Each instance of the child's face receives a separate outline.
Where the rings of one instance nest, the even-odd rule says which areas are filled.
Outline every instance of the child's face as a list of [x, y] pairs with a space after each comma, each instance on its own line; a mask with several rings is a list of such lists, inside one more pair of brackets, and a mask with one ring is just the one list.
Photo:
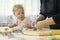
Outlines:
[[24, 17], [24, 11], [21, 9], [19, 9], [15, 8], [14, 13], [15, 16], [19, 19], [23, 19]]

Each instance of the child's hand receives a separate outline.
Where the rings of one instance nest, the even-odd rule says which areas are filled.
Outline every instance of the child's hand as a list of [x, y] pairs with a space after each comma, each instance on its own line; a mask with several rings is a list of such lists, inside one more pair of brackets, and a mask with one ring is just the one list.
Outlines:
[[31, 23], [31, 27], [35, 27], [33, 26], [37, 23], [33, 22]]
[[29, 28], [33, 28], [35, 24], [35, 22], [30, 23], [32, 24], [27, 24], [28, 29]]
[[12, 28], [18, 25], [16, 24], [12, 24], [8, 27]]
[[28, 28], [31, 28], [31, 25], [30, 24], [26, 24], [27, 29]]

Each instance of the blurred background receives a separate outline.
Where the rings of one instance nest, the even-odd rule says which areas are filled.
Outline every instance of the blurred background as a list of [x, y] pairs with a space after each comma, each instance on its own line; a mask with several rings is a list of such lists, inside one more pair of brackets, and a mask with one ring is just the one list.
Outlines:
[[13, 22], [14, 22], [15, 18], [13, 14], [13, 11], [12, 10], [14, 5], [17, 4], [22, 4], [24, 8], [25, 12], [25, 16], [30, 18], [34, 21], [39, 14], [40, 12], [40, 0], [0, 0], [0, 27], [2, 27], [7, 26]]

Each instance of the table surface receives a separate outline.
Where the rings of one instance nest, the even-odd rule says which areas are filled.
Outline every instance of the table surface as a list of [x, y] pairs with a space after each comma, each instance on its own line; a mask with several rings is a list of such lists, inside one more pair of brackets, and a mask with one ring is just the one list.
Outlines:
[[60, 38], [60, 36], [59, 35], [53, 36], [30, 36], [19, 33], [13, 33], [10, 35], [1, 35], [0, 33], [0, 40], [30, 40], [28, 39], [33, 40], [40, 40], [41, 38], [45, 38], [45, 40], [50, 40], [50, 38], [55, 38], [53, 37]]
[[[30, 40], [28, 39], [33, 40], [43, 40], [41, 39], [46, 40], [51, 40], [51, 38], [60, 38], [60, 35], [52, 36], [33, 36], [25, 35], [19, 32], [16, 32], [12, 33], [10, 35], [10, 33], [7, 35], [0, 34], [0, 40]], [[4, 29], [2, 28], [0, 28], [0, 29]]]

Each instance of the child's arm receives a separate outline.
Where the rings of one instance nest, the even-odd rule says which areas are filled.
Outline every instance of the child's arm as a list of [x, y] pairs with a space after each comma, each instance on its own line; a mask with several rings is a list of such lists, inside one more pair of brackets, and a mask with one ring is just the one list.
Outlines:
[[35, 23], [29, 18], [28, 18], [25, 23], [27, 28], [32, 28], [33, 27]]
[[17, 22], [10, 25], [9, 27], [12, 28], [17, 26], [18, 24], [18, 20]]
[[12, 24], [8, 27], [12, 28], [18, 25], [16, 24]]

